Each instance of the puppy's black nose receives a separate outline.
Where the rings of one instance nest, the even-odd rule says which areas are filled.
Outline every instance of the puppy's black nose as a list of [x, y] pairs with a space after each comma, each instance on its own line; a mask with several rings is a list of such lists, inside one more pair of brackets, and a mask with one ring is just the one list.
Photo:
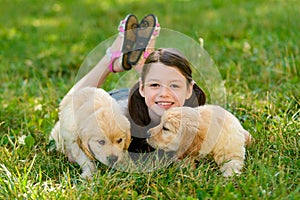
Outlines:
[[150, 131], [147, 131], [146, 134], [146, 138], [150, 138], [151, 136], [151, 135]]
[[112, 165], [116, 163], [118, 159], [118, 156], [114, 155], [111, 155], [107, 157], [107, 158], [109, 165]]

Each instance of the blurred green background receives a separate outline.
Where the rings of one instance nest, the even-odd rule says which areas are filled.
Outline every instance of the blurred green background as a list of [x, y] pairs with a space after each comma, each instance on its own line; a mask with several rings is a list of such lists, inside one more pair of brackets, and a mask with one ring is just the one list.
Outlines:
[[[169, 2], [156, 0], [152, 1], [127, 1], [123, 0], [109, 1], [82, 0], [76, 1], [56, 1], [52, 0], [45, 2], [32, 0], [28, 1], [16, 0], [11, 1], [1, 0], [0, 16], [1, 28], [1, 74], [14, 70], [19, 75], [13, 77], [20, 79], [19, 74], [23, 74], [23, 78], [32, 77], [32, 73], [37, 73], [38, 77], [45, 78], [57, 77], [58, 73], [68, 73], [78, 67], [89, 51], [93, 49], [100, 42], [117, 33], [116, 28], [120, 20], [129, 13], [134, 13], [140, 18], [149, 13], [156, 14], [162, 27], [179, 31], [197, 40], [201, 36], [205, 41], [205, 48], [222, 70], [229, 62], [240, 63], [245, 75], [254, 75], [266, 69], [272, 70], [286, 56], [297, 53], [299, 44], [298, 36], [299, 32], [298, 5], [295, 1], [263, 1], [259, 0], [245, 1], [234, 0], [194, 1], [173, 1]], [[250, 55], [243, 51], [245, 42], [251, 46]], [[288, 69], [299, 74], [299, 70], [292, 67]]]

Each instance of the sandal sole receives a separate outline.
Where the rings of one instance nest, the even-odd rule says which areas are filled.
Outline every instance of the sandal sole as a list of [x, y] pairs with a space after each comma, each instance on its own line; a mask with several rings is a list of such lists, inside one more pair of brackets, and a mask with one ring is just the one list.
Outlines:
[[124, 70], [129, 70], [132, 68], [131, 64], [127, 62], [130, 52], [132, 51], [135, 43], [137, 34], [136, 35], [138, 24], [138, 20], [136, 16], [134, 15], [128, 15], [126, 18], [125, 30], [124, 34], [124, 38], [122, 48], [122, 54], [123, 52], [122, 61], [122, 66]]
[[139, 60], [141, 56], [146, 49], [150, 40], [154, 30], [157, 23], [157, 19], [153, 14], [149, 14], [142, 19], [138, 29], [137, 30], [136, 46], [135, 46], [134, 50], [130, 52], [127, 62], [131, 65], [135, 65]]

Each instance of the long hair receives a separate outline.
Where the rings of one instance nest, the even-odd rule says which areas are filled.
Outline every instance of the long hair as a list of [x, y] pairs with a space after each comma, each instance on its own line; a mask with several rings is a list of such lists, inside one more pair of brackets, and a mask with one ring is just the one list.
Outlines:
[[[187, 84], [193, 82], [192, 76], [192, 72], [190, 64], [186, 58], [176, 49], [170, 48], [165, 48], [163, 49], [161, 48], [152, 52], [147, 58], [143, 67], [141, 75], [141, 80], [143, 84], [147, 74], [151, 66], [151, 63], [158, 63], [158, 62], [171, 67], [176, 67], [182, 74], [187, 80]], [[131, 89], [129, 94], [128, 107], [129, 114], [134, 123], [141, 126], [145, 126], [149, 124], [151, 120], [149, 114], [147, 105], [146, 105], [144, 97], [141, 96], [139, 92], [139, 82], [137, 82]], [[195, 83], [193, 85], [193, 89], [191, 97], [185, 101], [185, 106], [196, 107], [200, 105], [204, 105], [206, 101], [206, 96], [202, 89]]]

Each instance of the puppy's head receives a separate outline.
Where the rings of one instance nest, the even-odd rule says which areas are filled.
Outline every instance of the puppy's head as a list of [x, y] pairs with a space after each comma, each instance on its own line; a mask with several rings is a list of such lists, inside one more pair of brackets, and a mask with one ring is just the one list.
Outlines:
[[116, 163], [120, 162], [123, 159], [125, 152], [128, 148], [131, 141], [130, 128], [130, 123], [126, 117], [110, 108], [101, 108], [96, 112], [94, 113], [85, 120], [80, 127], [79, 132], [79, 136], [77, 142], [81, 148], [90, 159], [96, 159], [105, 164], [111, 166]]
[[159, 125], [151, 129], [149, 129], [148, 133], [149, 139], [148, 137], [147, 141], [152, 147], [162, 149], [166, 151], [174, 151], [178, 153], [182, 153], [186, 151], [186, 150], [191, 144], [195, 136], [197, 131], [199, 114], [195, 109], [187, 107], [175, 107], [177, 108], [172, 108], [164, 112], [161, 118], [161, 121]]

